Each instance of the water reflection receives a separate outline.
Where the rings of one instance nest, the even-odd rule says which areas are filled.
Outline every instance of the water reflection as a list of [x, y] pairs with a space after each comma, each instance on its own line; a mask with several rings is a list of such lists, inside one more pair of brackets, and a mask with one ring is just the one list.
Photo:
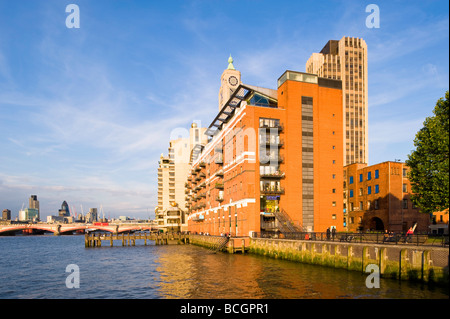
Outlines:
[[165, 246], [158, 250], [157, 270], [160, 274], [158, 287], [161, 298], [206, 299], [300, 299], [372, 298], [448, 298], [443, 289], [433, 290], [409, 283], [381, 279], [381, 287], [377, 289], [370, 289], [365, 286], [365, 274], [343, 270], [273, 259], [259, 256], [221, 253], [215, 254], [206, 249], [193, 246], [178, 247], [174, 246]]

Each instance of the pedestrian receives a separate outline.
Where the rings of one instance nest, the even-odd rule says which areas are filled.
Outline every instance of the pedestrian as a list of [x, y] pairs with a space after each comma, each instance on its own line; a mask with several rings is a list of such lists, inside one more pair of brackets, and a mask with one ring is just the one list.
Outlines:
[[334, 241], [336, 233], [336, 227], [333, 227], [332, 230], [332, 237], [333, 241]]
[[411, 242], [411, 240], [413, 233], [413, 229], [414, 228], [410, 227], [406, 234], [405, 242]]
[[327, 228], [326, 232], [326, 236], [327, 240], [330, 240], [330, 228]]

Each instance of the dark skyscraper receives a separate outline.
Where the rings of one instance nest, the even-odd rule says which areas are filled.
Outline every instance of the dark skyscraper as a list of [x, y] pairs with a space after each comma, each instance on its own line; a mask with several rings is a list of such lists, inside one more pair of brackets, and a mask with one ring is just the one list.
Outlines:
[[69, 207], [66, 201], [64, 201], [61, 206], [61, 209], [59, 211], [59, 216], [69, 217], [70, 215]]

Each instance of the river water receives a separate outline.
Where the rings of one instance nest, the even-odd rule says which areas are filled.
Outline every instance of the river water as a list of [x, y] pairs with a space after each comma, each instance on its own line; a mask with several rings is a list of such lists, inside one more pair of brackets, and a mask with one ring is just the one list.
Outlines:
[[[105, 244], [101, 247], [91, 248], [84, 248], [84, 236], [75, 235], [69, 236], [40, 235], [30, 236], [0, 237], [0, 299], [179, 299], [333, 299], [354, 298], [425, 299], [434, 299], [449, 298], [448, 288], [431, 287], [418, 283], [400, 282], [393, 280], [381, 279], [380, 288], [367, 288], [365, 284], [366, 276], [355, 272], [274, 259], [248, 254], [213, 253], [207, 249], [191, 245], [151, 245], [144, 246], [143, 241], [137, 241], [135, 246], [122, 247], [118, 241], [114, 247]], [[78, 270], [79, 288], [67, 288], [75, 282], [73, 268], [65, 269], [69, 265], [76, 265]]]

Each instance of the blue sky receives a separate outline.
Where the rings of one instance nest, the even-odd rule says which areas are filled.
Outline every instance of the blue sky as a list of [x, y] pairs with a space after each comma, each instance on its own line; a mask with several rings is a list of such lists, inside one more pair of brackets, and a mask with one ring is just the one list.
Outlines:
[[[344, 36], [362, 37], [368, 45], [369, 103], [369, 164], [398, 159], [405, 160], [413, 148], [413, 139], [426, 117], [431, 115], [437, 99], [443, 96], [448, 87], [449, 30], [448, 1], [300, 1], [228, 0], [224, 1], [50, 0], [0, 0], [0, 209], [9, 208], [14, 218], [32, 193], [37, 195], [41, 206], [41, 217], [56, 215], [64, 199], [76, 213], [101, 205], [106, 217], [126, 216], [141, 218], [152, 216], [157, 200], [157, 162], [161, 153], [166, 154], [171, 131], [178, 128], [187, 128], [195, 120], [207, 127], [216, 115], [220, 74], [227, 66], [228, 55], [232, 55], [244, 83], [276, 89], [277, 78], [287, 69], [305, 72], [305, 64], [311, 53], [320, 51], [329, 39], [339, 40]], [[80, 8], [80, 28], [67, 29], [65, 7], [73, 2]], [[380, 7], [380, 28], [367, 28], [365, 7], [372, 2]]]

